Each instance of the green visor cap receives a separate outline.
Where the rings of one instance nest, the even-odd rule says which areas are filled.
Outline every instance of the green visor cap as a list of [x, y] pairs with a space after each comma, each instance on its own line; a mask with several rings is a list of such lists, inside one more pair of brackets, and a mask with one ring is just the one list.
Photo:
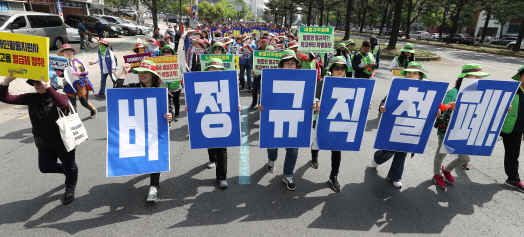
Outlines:
[[346, 44], [344, 43], [339, 43], [337, 47], [337, 49], [343, 48], [343, 49], [347, 50]]
[[223, 49], [223, 53], [226, 54], [228, 52], [223, 45], [223, 43], [221, 42], [215, 42], [212, 47], [212, 51], [213, 51], [215, 47], [219, 47]]
[[278, 65], [279, 68], [283, 68], [283, 60], [286, 60], [292, 58], [296, 61], [297, 65], [297, 66], [301, 64], [301, 62], [296, 56], [295, 52], [292, 50], [284, 50], [282, 53], [282, 57], [279, 62]]
[[157, 68], [155, 63], [151, 61], [147, 60], [144, 60], [140, 62], [140, 66], [131, 70], [135, 74], [137, 74], [139, 72], [150, 72], [159, 77], [161, 76], [157, 73]]
[[349, 66], [347, 64], [346, 58], [342, 56], [336, 56], [335, 58], [334, 56], [332, 63], [329, 65], [328, 70], [329, 71], [331, 71], [331, 68], [336, 64], [341, 64], [345, 66], [346, 66], [348, 72], [350, 70]]
[[353, 45], [357, 44], [353, 41], [355, 40], [349, 39], [348, 42], [347, 40], [345, 44], [346, 46], [350, 44], [355, 44]]
[[160, 51], [160, 55], [163, 56], [164, 56], [163, 51], [163, 50], [167, 48], [168, 49], [170, 49], [173, 53], [173, 55], [176, 55], [176, 53], [173, 46], [169, 45], [167, 45], [163, 47]]
[[524, 71], [524, 65], [520, 67], [517, 73], [518, 74], [515, 74], [512, 78], [512, 79], [517, 80], [519, 80], [519, 75], [522, 71], [523, 69]]
[[412, 43], [406, 43], [404, 47], [401, 51], [404, 52], [415, 53], [414, 46]]
[[224, 70], [226, 69], [224, 68], [222, 60], [217, 58], [210, 58], [208, 66], [202, 71], [207, 71], [212, 67]]
[[462, 78], [466, 76], [466, 75], [470, 75], [486, 77], [490, 75], [490, 74], [483, 72], [482, 71], [482, 67], [478, 64], [473, 63], [471, 64], [467, 64], [462, 67], [462, 73], [457, 76], [457, 78]]
[[427, 77], [423, 70], [423, 67], [421, 63], [419, 62], [414, 61], [409, 63], [407, 68], [400, 71], [400, 72], [404, 77], [407, 71], [408, 72], [421, 72], [423, 76], [424, 79], [428, 78]]

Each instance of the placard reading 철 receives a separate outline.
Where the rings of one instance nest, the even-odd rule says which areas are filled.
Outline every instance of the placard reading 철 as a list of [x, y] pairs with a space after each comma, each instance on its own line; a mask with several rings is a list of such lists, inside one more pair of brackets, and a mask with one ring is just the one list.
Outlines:
[[[0, 32], [0, 76], [8, 76], [12, 71], [13, 77], [31, 79], [40, 81], [40, 77], [43, 75], [48, 75], [49, 65], [49, 37], [44, 37], [18, 34], [14, 33]], [[44, 80], [48, 80], [45, 76]]]

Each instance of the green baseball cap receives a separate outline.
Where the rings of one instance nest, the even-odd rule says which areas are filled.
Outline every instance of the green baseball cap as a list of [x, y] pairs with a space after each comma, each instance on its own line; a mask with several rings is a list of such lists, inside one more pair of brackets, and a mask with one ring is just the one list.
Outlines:
[[163, 50], [167, 48], [168, 49], [172, 50], [174, 56], [175, 54], [176, 56], [176, 53], [173, 46], [169, 45], [167, 45], [163, 47], [160, 51], [160, 55], [163, 56], [164, 56], [163, 51]]
[[223, 63], [221, 59], [215, 58], [210, 58], [208, 66], [202, 71], [208, 71], [210, 67], [218, 68], [224, 70], [226, 69], [223, 67]]
[[301, 62], [296, 56], [295, 52], [292, 50], [284, 50], [282, 53], [282, 57], [279, 62], [278, 65], [279, 68], [283, 68], [283, 60], [286, 60], [292, 58], [297, 62], [297, 66], [301, 64]]
[[412, 43], [407, 43], [403, 46], [405, 47], [400, 51], [405, 52], [415, 53], [414, 46]]
[[343, 49], [347, 50], [346, 44], [344, 43], [339, 43], [337, 47], [337, 49], [341, 48], [345, 48]]
[[342, 64], [346, 66], [348, 72], [350, 70], [349, 66], [347, 64], [346, 58], [342, 56], [336, 56], [335, 58], [334, 56], [332, 63], [329, 65], [328, 70], [329, 71], [331, 71], [331, 68], [336, 64]]
[[427, 77], [423, 70], [423, 67], [421, 63], [419, 62], [414, 61], [409, 63], [407, 68], [400, 71], [400, 72], [404, 77], [407, 71], [408, 72], [420, 72], [423, 74], [423, 78], [426, 79]]
[[346, 46], [350, 44], [357, 44], [353, 41], [355, 40], [350, 39], [348, 40], [347, 40], [345, 44]]
[[519, 75], [522, 71], [523, 69], [524, 71], [524, 65], [520, 67], [517, 73], [518, 74], [515, 74], [512, 78], [512, 79], [517, 80], [519, 80]]
[[490, 74], [483, 72], [482, 73], [482, 69], [481, 65], [473, 63], [471, 64], [467, 64], [462, 67], [462, 73], [456, 77], [458, 78], [462, 78], [466, 76], [466, 75], [470, 75], [486, 77], [490, 75]]
[[224, 54], [225, 54], [229, 51], [225, 49], [227, 48], [224, 47], [222, 42], [215, 42], [212, 47], [211, 50], [213, 52], [214, 52], [214, 48], [217, 47], [223, 48], [222, 49]]
[[157, 73], [157, 71], [156, 64], [153, 62], [149, 60], [144, 60], [140, 62], [140, 66], [137, 68], [132, 69], [132, 71], [135, 75], [136, 74], [139, 72], [150, 72], [159, 77], [161, 76]]

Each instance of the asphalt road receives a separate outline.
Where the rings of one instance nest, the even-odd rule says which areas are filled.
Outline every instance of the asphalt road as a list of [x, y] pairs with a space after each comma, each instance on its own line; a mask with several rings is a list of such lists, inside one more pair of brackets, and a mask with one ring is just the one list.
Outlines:
[[[431, 180], [432, 174], [433, 156], [437, 146], [436, 131], [432, 133], [424, 154], [407, 159], [402, 180], [403, 188], [398, 190], [385, 180], [391, 161], [374, 170], [370, 165], [378, 122], [377, 105], [390, 89], [390, 73], [383, 67], [390, 62], [384, 62], [376, 75], [377, 84], [361, 150], [357, 152], [342, 152], [342, 162], [339, 177], [342, 189], [338, 194], [332, 191], [327, 181], [330, 170], [330, 152], [320, 151], [320, 169], [312, 169], [309, 164], [311, 157], [309, 149], [300, 149], [294, 177], [297, 187], [296, 191], [289, 191], [281, 180], [285, 151], [280, 148], [275, 173], [266, 173], [265, 166], [267, 159], [266, 150], [258, 148], [259, 112], [248, 110], [249, 174], [250, 184], [239, 184], [239, 147], [228, 148], [228, 189], [220, 189], [215, 179], [215, 170], [206, 170], [207, 153], [205, 149], [189, 150], [187, 116], [182, 112], [182, 119], [173, 125], [171, 132], [171, 171], [162, 174], [158, 202], [153, 204], [145, 202], [149, 181], [148, 175], [106, 178], [106, 102], [91, 95], [90, 100], [98, 110], [98, 117], [90, 120], [88, 109], [79, 107], [79, 113], [88, 131], [89, 139], [77, 149], [76, 154], [79, 171], [79, 177], [75, 201], [66, 207], [60, 203], [64, 187], [62, 174], [40, 174], [37, 163], [37, 152], [31, 133], [30, 121], [23, 112], [0, 124], [0, 143], [2, 167], [0, 171], [0, 236], [55, 236], [73, 234], [84, 236], [167, 236], [295, 236], [388, 235], [397, 234], [463, 236], [522, 236], [524, 195], [504, 186], [503, 150], [502, 143], [498, 142], [491, 157], [473, 156], [469, 171], [458, 169], [452, 172], [456, 181], [445, 190], [437, 189]], [[442, 48], [433, 50], [445, 58], [443, 62], [423, 63], [427, 71], [428, 79], [453, 83], [462, 65], [468, 62], [480, 62], [493, 80], [508, 80], [524, 62], [520, 59]], [[121, 63], [136, 41], [136, 37], [110, 39]], [[251, 98], [249, 93], [242, 91], [240, 97], [243, 106], [249, 106]], [[90, 77], [97, 90], [100, 79], [99, 75]], [[136, 75], [129, 75], [125, 82], [137, 82]], [[98, 72], [97, 66], [90, 66], [91, 72]], [[86, 57], [94, 59], [94, 53], [90, 51]], [[454, 156], [448, 156], [444, 162], [449, 162]], [[414, 45], [420, 48], [432, 46]]]

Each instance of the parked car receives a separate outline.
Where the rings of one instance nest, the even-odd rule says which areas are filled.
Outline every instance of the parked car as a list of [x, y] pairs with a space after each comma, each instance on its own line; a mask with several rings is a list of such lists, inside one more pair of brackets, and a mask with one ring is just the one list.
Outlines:
[[440, 37], [439, 33], [432, 33], [431, 35], [433, 39], [439, 39], [439, 35]]
[[170, 15], [172, 16], [168, 16], [167, 19], [169, 23], [179, 23], [179, 21], [178, 16], [174, 15]]
[[496, 39], [491, 42], [491, 44], [498, 45], [506, 45], [506, 46], [510, 43], [517, 40], [517, 37], [505, 37], [501, 39]]
[[110, 22], [111, 23], [118, 24], [123, 29], [123, 33], [125, 36], [136, 35], [138, 31], [138, 27], [132, 24], [130, 24], [123, 20], [122, 18], [114, 16], [96, 15], [92, 15], [95, 16], [100, 17]]
[[[512, 50], [514, 49], [516, 45], [516, 41], [512, 41], [514, 42], [510, 42], [506, 47], [507, 49]], [[524, 39], [521, 43], [520, 48], [520, 50], [524, 50]]]
[[0, 11], [0, 32], [5, 32], [21, 34], [47, 37], [49, 38], [50, 46], [56, 49], [61, 47], [63, 44], [68, 43], [66, 28], [65, 24], [59, 16], [54, 14], [43, 13], [23, 11]]
[[130, 24], [135, 25], [138, 29], [137, 34], [145, 35], [150, 33], [152, 31], [149, 28], [144, 26], [138, 25], [134, 22], [129, 20], [123, 20], [126, 22]]
[[77, 28], [82, 18], [86, 21], [85, 25], [86, 29], [94, 34], [96, 34], [95, 24], [97, 19], [99, 20], [102, 25], [102, 38], [114, 37], [118, 37], [119, 35], [123, 35], [124, 33], [123, 29], [117, 24], [111, 23], [106, 20], [102, 18], [90, 16], [82, 15], [66, 15], [66, 23], [72, 27]]
[[411, 33], [410, 36], [410, 38], [420, 40], [431, 40], [433, 39], [432, 35], [428, 32], [424, 31], [416, 31], [415, 33]]
[[[384, 35], [389, 36], [391, 36], [392, 32], [391, 28], [390, 30], [386, 31], [384, 34]], [[405, 37], [405, 33], [403, 31], [399, 31], [399, 33], [398, 37], [401, 38], [401, 37]]]
[[[461, 44], [470, 45], [474, 44], [474, 41], [472, 37], [468, 35], [455, 33], [455, 34], [452, 39], [451, 43], [456, 43]], [[444, 35], [439, 41], [443, 42], [447, 42], [448, 38], [449, 40], [449, 36], [448, 34], [445, 38]]]
[[76, 42], [80, 41], [80, 36], [77, 28], [74, 28], [66, 24], [65, 23], [67, 33], [67, 37], [69, 42]]

